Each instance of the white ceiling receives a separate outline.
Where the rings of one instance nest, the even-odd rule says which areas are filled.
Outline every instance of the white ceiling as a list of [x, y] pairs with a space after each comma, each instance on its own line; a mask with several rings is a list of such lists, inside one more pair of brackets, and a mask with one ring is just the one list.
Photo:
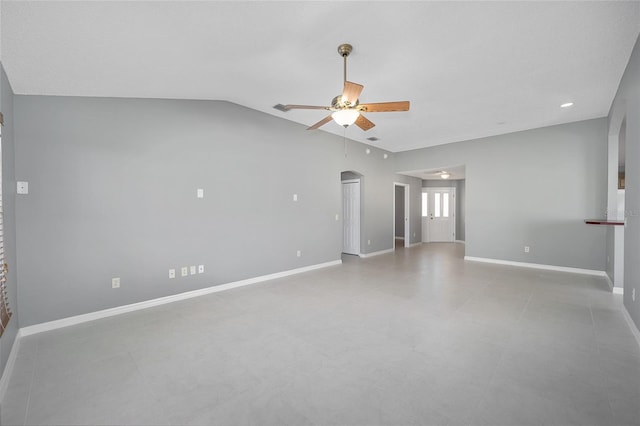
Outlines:
[[[1, 1], [1, 58], [16, 94], [201, 99], [226, 100], [309, 126], [325, 116], [325, 111], [301, 110], [284, 113], [271, 108], [278, 103], [326, 105], [342, 90], [342, 60], [335, 49], [346, 41], [355, 47], [349, 59], [349, 80], [365, 85], [360, 102], [411, 100], [411, 112], [367, 114], [378, 125], [366, 133], [353, 125], [345, 131], [349, 138], [394, 151], [400, 151], [574, 121], [606, 116], [640, 29], [640, 2], [515, 2], [285, 1], [225, 1], [221, 2], [151, 1], [98, 2], [94, 1]], [[322, 129], [342, 136], [344, 129], [331, 121]], [[560, 103], [574, 101], [574, 107], [561, 110]], [[381, 139], [375, 143], [365, 140], [371, 135]]]

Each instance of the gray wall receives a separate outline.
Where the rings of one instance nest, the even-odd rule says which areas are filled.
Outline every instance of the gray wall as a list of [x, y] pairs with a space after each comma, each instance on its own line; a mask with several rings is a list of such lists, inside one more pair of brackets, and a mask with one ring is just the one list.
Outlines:
[[457, 188], [457, 184], [458, 180], [443, 180], [445, 179], [435, 180], [432, 179], [428, 180], [423, 180], [422, 183], [422, 187], [428, 187], [435, 188], [433, 187], [439, 188], [437, 187], [448, 188]]
[[4, 68], [0, 65], [0, 110], [4, 116], [5, 124], [2, 130], [2, 194], [4, 213], [4, 237], [5, 259], [9, 267], [8, 279], [7, 283], [9, 302], [13, 315], [6, 330], [0, 339], [0, 375], [4, 370], [19, 327], [19, 320], [17, 294], [17, 287], [18, 271], [16, 265], [16, 217], [15, 213], [16, 197], [16, 185], [14, 161], [14, 136], [13, 113], [13, 92], [5, 73]]
[[456, 240], [461, 241], [465, 241], [465, 186], [465, 179], [445, 180], [442, 179], [438, 180], [429, 179], [431, 180], [422, 180], [422, 187], [430, 187], [456, 188], [456, 210], [455, 212]]
[[[605, 270], [605, 231], [602, 227], [586, 226], [583, 219], [599, 216], [606, 207], [606, 158], [607, 152], [606, 119], [591, 120], [404, 152], [396, 154], [396, 170], [401, 171], [437, 168], [443, 164], [466, 164], [465, 224], [466, 256], [600, 270]], [[525, 254], [523, 250], [524, 245], [531, 246], [531, 253]]]
[[[400, 179], [393, 171], [393, 154], [373, 147], [368, 155], [365, 145], [348, 140], [346, 154], [342, 138], [322, 132], [307, 132], [304, 126], [225, 102], [25, 96], [15, 96], [16, 155], [16, 178], [29, 182], [30, 193], [17, 199], [18, 267], [21, 273], [19, 303], [21, 327], [29, 325], [243, 279], [340, 259], [343, 226], [334, 216], [341, 213], [341, 171], [354, 171], [364, 176], [363, 194], [362, 253], [369, 253], [392, 248], [393, 182]], [[205, 274], [168, 280], [168, 268], [205, 264]], [[111, 277], [121, 277], [121, 289], [111, 289]], [[196, 188], [204, 188], [205, 199], [196, 199]], [[298, 194], [299, 202], [292, 202], [292, 194]], [[302, 250], [302, 258], [296, 258], [296, 250]]]
[[404, 238], [404, 200], [404, 195], [405, 189], [401, 186], [395, 186], [395, 237], [399, 237]]
[[[609, 134], [616, 134], [622, 122], [626, 118], [626, 130], [623, 136], [626, 143], [625, 150], [625, 196], [626, 226], [624, 230], [624, 304], [636, 325], [640, 329], [640, 264], [637, 259], [640, 252], [640, 37], [635, 46], [616, 95], [609, 116]], [[635, 288], [636, 300], [632, 301], [632, 293]]]
[[457, 196], [456, 211], [457, 209], [456, 226], [457, 232], [456, 236], [457, 240], [461, 241], [465, 241], [466, 214], [466, 208], [465, 204], [466, 200], [466, 180], [462, 179], [457, 181], [458, 182], [457, 191]]

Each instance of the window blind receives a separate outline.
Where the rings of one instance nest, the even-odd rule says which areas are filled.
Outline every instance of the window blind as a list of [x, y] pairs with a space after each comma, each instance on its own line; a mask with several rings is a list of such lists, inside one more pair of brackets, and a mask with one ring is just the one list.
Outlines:
[[0, 266], [0, 336], [3, 334], [11, 318], [12, 314], [9, 305], [7, 286], [8, 265], [5, 260], [4, 235], [4, 211], [2, 195], [2, 167], [1, 136], [1, 130], [4, 123], [2, 112], [0, 114]]

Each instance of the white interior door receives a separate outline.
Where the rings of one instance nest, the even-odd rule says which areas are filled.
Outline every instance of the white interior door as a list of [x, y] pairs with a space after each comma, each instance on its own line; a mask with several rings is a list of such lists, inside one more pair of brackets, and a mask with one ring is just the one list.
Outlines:
[[347, 254], [351, 254], [360, 255], [360, 181], [345, 181], [342, 183], [343, 203], [343, 252]]
[[423, 242], [450, 242], [455, 241], [455, 188], [423, 188], [422, 201]]

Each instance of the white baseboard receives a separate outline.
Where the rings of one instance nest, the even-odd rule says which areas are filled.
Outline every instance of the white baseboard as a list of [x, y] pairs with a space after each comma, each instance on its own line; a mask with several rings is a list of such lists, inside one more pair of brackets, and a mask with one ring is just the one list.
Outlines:
[[623, 295], [624, 293], [624, 289], [620, 287], [613, 287], [612, 292], [615, 294]]
[[395, 240], [403, 240], [406, 238], [402, 237], [395, 237]]
[[495, 259], [465, 256], [464, 260], [488, 263], [511, 266], [530, 268], [573, 273], [600, 276], [607, 276], [605, 271], [577, 268], [531, 263], [519, 262]]
[[465, 241], [463, 240], [455, 240], [454, 242], [458, 243], [465, 244]]
[[631, 331], [635, 338], [639, 346], [640, 346], [640, 331], [634, 322], [627, 310], [625, 306], [622, 306], [622, 311], [625, 318], [631, 330]]
[[421, 245], [423, 244], [422, 242], [419, 242], [415, 243], [411, 243], [407, 246], [408, 245], [403, 245], [402, 248], [408, 248]]
[[611, 291], [613, 292], [614, 290], [614, 285], [610, 278], [608, 274], [605, 273], [605, 277], [608, 285]]
[[393, 249], [389, 249], [375, 252], [369, 253], [361, 253], [359, 256], [362, 258], [366, 258], [380, 255], [393, 252], [395, 251], [395, 248], [391, 248]]
[[258, 283], [318, 269], [341, 264], [343, 260], [336, 260], [328, 262], [262, 276], [191, 291], [141, 302], [74, 316], [48, 322], [33, 325], [21, 328], [20, 331], [22, 336], [26, 336], [66, 327], [113, 316], [170, 303], [209, 294]]
[[18, 331], [14, 339], [13, 345], [11, 350], [6, 364], [0, 379], [0, 401], [3, 401], [6, 392], [8, 388], [11, 377], [11, 375], [15, 365], [22, 335], [21, 330]]

